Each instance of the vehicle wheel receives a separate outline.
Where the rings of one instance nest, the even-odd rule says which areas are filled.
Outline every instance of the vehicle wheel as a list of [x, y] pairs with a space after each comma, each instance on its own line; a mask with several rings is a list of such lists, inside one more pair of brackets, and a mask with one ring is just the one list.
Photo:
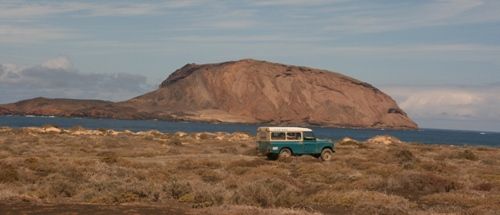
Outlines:
[[292, 156], [292, 154], [291, 150], [287, 148], [284, 148], [280, 150], [279, 157], [281, 159], [288, 158]]
[[328, 161], [332, 159], [333, 155], [333, 151], [331, 149], [325, 148], [327, 149], [323, 149], [321, 153], [321, 160], [326, 161]]

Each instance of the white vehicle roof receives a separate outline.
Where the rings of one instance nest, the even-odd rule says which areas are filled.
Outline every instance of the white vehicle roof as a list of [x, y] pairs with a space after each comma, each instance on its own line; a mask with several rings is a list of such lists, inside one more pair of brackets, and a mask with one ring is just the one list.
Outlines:
[[311, 132], [312, 130], [308, 128], [298, 127], [259, 127], [258, 130], [262, 130], [270, 132]]

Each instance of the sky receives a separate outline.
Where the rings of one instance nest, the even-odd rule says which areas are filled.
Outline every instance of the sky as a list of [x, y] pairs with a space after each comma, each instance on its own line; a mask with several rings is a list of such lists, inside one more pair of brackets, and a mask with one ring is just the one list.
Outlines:
[[325, 69], [342, 73], [372, 84], [392, 96], [405, 111], [423, 128], [439, 128], [490, 131], [500, 131], [500, 0], [417, 0], [413, 1], [371, 0], [251, 0], [229, 1], [202, 0], [140, 1], [34, 1], [0, 0], [0, 104], [41, 96], [90, 99], [125, 100], [156, 88], [170, 73], [188, 63], [211, 63], [248, 58]]

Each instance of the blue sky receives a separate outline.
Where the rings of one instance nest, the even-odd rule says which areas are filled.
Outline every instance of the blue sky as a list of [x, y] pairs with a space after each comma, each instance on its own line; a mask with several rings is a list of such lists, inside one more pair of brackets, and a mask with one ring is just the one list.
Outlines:
[[340, 72], [373, 84], [392, 96], [423, 127], [430, 127], [500, 131], [500, 1], [478, 0], [367, 1], [321, 0], [217, 1], [213, 0], [133, 1], [26, 1], [2, 0], [0, 6], [0, 104], [37, 96], [89, 98], [120, 100], [135, 96], [152, 89], [176, 69], [187, 63], [208, 63], [247, 58], [252, 58], [290, 64], [303, 65]]

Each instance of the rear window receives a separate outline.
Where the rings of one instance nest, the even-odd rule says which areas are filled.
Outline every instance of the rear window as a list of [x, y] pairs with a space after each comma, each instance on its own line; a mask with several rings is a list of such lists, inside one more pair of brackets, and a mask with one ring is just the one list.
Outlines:
[[285, 132], [272, 132], [271, 135], [271, 140], [285, 140], [286, 134], [285, 136]]

